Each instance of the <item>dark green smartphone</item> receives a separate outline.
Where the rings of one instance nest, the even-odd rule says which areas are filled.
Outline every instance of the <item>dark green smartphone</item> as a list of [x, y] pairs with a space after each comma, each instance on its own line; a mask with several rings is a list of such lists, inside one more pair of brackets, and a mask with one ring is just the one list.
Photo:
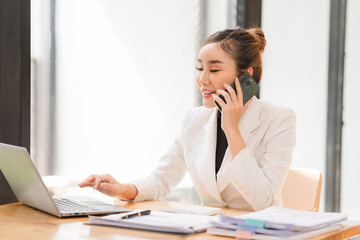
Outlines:
[[[253, 96], [258, 94], [259, 92], [259, 87], [258, 85], [252, 77], [249, 72], [246, 72], [243, 74], [238, 78], [239, 80], [243, 95], [243, 104], [245, 105]], [[235, 91], [235, 93], [237, 93], [236, 88], [235, 81], [230, 85]], [[221, 113], [221, 107], [215, 100], [214, 102], [215, 104]], [[226, 103], [225, 99], [222, 95], [218, 96]], [[228, 92], [227, 90], [224, 91]]]

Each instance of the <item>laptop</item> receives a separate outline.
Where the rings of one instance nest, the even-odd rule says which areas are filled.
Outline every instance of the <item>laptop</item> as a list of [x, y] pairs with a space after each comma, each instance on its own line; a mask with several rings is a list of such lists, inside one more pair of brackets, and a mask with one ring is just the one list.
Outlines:
[[61, 218], [64, 217], [69, 217], [89, 215], [99, 215], [124, 212], [132, 211], [132, 210], [102, 202], [89, 197], [52, 197], [32, 161], [26, 149], [27, 148], [0, 143], [0, 169], [5, 177], [17, 198], [21, 202], [26, 205]]

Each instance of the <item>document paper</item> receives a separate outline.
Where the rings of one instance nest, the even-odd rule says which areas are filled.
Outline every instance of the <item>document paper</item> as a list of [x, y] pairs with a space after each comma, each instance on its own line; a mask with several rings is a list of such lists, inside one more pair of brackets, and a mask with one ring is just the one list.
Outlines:
[[319, 212], [313, 212], [290, 209], [278, 207], [270, 207], [263, 210], [259, 211], [238, 216], [236, 218], [244, 220], [248, 219], [252, 219], [261, 220], [265, 222], [265, 228], [279, 229], [295, 231], [308, 231], [320, 228], [325, 227], [338, 223], [347, 219], [347, 214], [327, 212], [323, 213]]
[[182, 233], [186, 234], [191, 233], [202, 232], [206, 230], [206, 228], [210, 226], [210, 218], [212, 217], [202, 215], [169, 213], [156, 211], [152, 211], [149, 215], [135, 217], [127, 219], [119, 219], [119, 214], [114, 214], [103, 217], [89, 216], [89, 222], [86, 224], [102, 225], [120, 227], [139, 229], [145, 230], [165, 232], [176, 233]]

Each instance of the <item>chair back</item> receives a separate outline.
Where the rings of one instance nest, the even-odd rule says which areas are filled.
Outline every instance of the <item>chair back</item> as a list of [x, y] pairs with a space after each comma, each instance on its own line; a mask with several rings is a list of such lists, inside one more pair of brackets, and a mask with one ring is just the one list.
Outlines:
[[313, 211], [319, 211], [319, 206], [320, 198], [322, 183], [322, 176], [320, 171], [315, 169], [290, 169], [286, 180], [284, 184], [282, 193], [283, 199], [283, 207], [288, 208], [300, 210]]

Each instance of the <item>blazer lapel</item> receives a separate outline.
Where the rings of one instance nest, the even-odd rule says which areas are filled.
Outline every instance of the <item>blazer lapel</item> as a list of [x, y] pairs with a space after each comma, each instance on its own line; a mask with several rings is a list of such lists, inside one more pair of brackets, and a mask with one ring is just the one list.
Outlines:
[[259, 119], [260, 110], [260, 106], [259, 101], [256, 97], [252, 97], [252, 101], [240, 120], [238, 125], [242, 136], [246, 144], [250, 134], [259, 127], [261, 123]]
[[215, 200], [221, 203], [224, 203], [221, 198], [215, 177], [215, 154], [216, 150], [217, 128], [217, 110], [215, 107], [207, 123], [203, 125], [203, 137], [201, 138], [202, 142], [201, 154], [199, 156], [198, 161], [197, 161], [199, 165], [197, 167], [199, 176], [203, 177], [201, 180], [207, 191]]

